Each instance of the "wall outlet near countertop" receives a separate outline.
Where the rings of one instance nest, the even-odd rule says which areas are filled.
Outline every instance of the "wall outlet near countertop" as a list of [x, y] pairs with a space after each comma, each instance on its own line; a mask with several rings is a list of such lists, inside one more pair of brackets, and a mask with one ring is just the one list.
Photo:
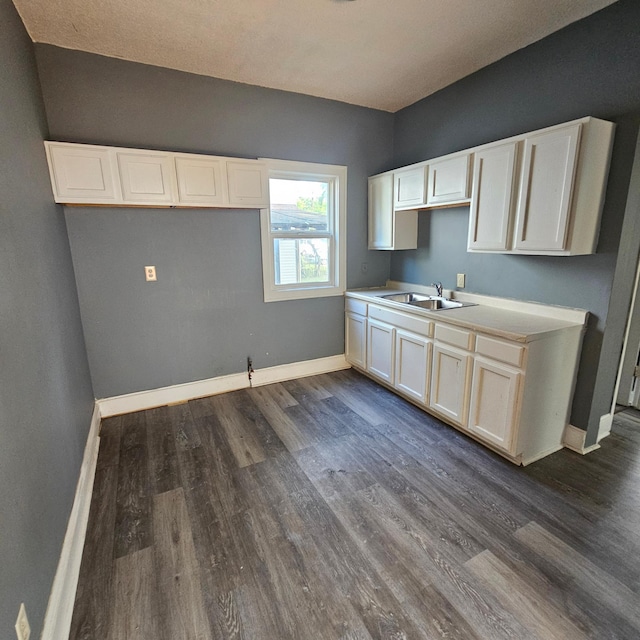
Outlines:
[[456, 283], [456, 287], [459, 288], [464, 288], [465, 286], [465, 281], [466, 277], [464, 273], [459, 273], [457, 274]]

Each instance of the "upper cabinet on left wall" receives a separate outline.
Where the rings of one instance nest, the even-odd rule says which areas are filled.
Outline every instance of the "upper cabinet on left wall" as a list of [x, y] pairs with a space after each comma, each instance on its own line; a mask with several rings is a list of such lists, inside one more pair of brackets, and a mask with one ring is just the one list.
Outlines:
[[44, 141], [45, 145], [55, 201], [59, 203], [88, 205], [176, 207], [260, 208], [269, 207], [269, 191], [266, 164], [258, 160], [79, 144]]

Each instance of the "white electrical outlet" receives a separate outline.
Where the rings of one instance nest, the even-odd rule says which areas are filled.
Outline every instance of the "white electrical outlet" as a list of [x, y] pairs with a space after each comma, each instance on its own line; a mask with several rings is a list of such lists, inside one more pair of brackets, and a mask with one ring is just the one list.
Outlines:
[[465, 274], [463, 273], [458, 273], [457, 275], [456, 286], [459, 288], [464, 288], [465, 286]]
[[30, 626], [28, 620], [26, 610], [24, 603], [21, 603], [18, 616], [16, 621], [15, 628], [18, 640], [29, 640], [31, 632]]
[[145, 277], [146, 281], [157, 281], [156, 269], [155, 266], [146, 266], [144, 267], [145, 271]]

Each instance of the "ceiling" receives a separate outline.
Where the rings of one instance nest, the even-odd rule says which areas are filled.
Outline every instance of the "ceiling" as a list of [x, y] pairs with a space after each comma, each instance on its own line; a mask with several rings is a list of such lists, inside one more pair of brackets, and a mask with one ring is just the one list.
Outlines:
[[13, 0], [33, 41], [266, 87], [301, 93], [394, 112], [541, 38], [616, 1], [611, 0]]

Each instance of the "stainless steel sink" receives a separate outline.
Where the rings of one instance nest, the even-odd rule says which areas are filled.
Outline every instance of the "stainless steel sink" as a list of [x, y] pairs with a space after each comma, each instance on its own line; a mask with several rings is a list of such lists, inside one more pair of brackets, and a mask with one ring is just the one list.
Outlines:
[[387, 300], [411, 305], [434, 311], [459, 308], [469, 306], [475, 306], [475, 303], [464, 302], [452, 300], [444, 297], [436, 296], [428, 296], [423, 294], [419, 294], [411, 292], [406, 293], [388, 294], [379, 297]]

